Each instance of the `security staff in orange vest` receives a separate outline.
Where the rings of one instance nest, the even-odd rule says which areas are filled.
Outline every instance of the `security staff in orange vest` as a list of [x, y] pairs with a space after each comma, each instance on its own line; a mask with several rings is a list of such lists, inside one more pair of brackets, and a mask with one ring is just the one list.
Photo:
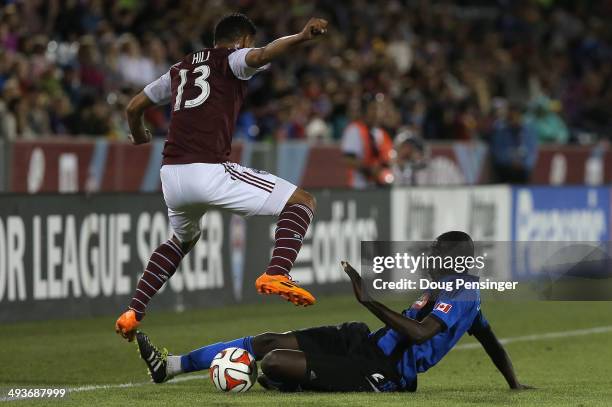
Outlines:
[[392, 180], [392, 175], [389, 169], [393, 151], [393, 142], [391, 136], [381, 126], [389, 121], [393, 107], [380, 93], [375, 99], [368, 103], [364, 120], [356, 119], [349, 124], [344, 131], [342, 139], [341, 146], [349, 172], [349, 185], [354, 188], [361, 189], [369, 186], [389, 184]]

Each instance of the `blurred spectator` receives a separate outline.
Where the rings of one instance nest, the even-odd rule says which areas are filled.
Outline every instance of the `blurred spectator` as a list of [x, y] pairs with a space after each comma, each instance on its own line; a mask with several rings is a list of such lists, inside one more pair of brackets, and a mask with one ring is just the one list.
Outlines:
[[477, 121], [471, 105], [466, 101], [458, 106], [457, 112], [453, 123], [454, 131], [454, 140], [467, 141], [477, 138]]
[[16, 138], [17, 134], [17, 124], [15, 115], [11, 111], [8, 105], [2, 100], [0, 100], [0, 138], [5, 139], [12, 140]]
[[105, 75], [101, 66], [97, 48], [93, 38], [88, 36], [86, 36], [81, 38], [79, 45], [77, 60], [78, 60], [78, 82], [79, 86], [86, 89], [79, 89], [79, 92], [87, 89], [95, 91], [98, 94], [102, 95], [105, 88]]
[[2, 93], [2, 100], [0, 100], [0, 135], [6, 139], [13, 140], [17, 138], [17, 135], [22, 133], [23, 123], [23, 109], [21, 108], [22, 100], [18, 82], [14, 77], [4, 82], [4, 87]]
[[550, 143], [567, 144], [569, 137], [569, 132], [564, 122], [555, 110], [559, 110], [558, 102], [554, 102], [544, 96], [540, 96], [530, 103], [529, 111], [525, 116], [525, 120], [534, 130], [537, 138], [540, 143]]
[[416, 135], [412, 129], [403, 129], [397, 136], [395, 140], [395, 145], [392, 163], [393, 184], [399, 186], [419, 185], [419, 176], [427, 167], [427, 149], [424, 140]]
[[[91, 98], [108, 106], [110, 135], [125, 137], [126, 129], [122, 101], [159, 76], [189, 51], [211, 45], [213, 24], [223, 14], [234, 11], [246, 12], [259, 26], [258, 43], [296, 31], [310, 15], [319, 15], [330, 20], [330, 36], [315, 46], [297, 50], [293, 58], [276, 63], [269, 72], [252, 79], [237, 135], [254, 141], [296, 139], [318, 142], [340, 139], [347, 124], [353, 120], [350, 103], [383, 92], [399, 117], [391, 127], [411, 126], [426, 140], [474, 140], [490, 130], [492, 98], [528, 101], [544, 95], [557, 103], [529, 112], [542, 142], [562, 142], [612, 137], [612, 25], [608, 24], [612, 11], [609, 2], [585, 1], [455, 1], [357, 0], [347, 3], [333, 0], [257, 2], [251, 0], [203, 1], [179, 0], [0, 0], [0, 88], [2, 117], [8, 117], [11, 136], [43, 136], [42, 132], [82, 134], [84, 118], [92, 116]], [[168, 124], [168, 108], [148, 115], [156, 134], [162, 136]], [[3, 92], [8, 83], [12, 88], [17, 81], [18, 100], [14, 100], [14, 91]], [[28, 124], [30, 111], [35, 111], [36, 125]], [[45, 125], [44, 112], [49, 116], [50, 126]], [[584, 132], [594, 136], [582, 139]]]
[[120, 47], [120, 51], [118, 59], [118, 70], [121, 76], [122, 81], [127, 85], [138, 87], [143, 87], [157, 78], [155, 67], [151, 58], [143, 55], [140, 44], [136, 38], [130, 34], [123, 34], [119, 39]]
[[393, 179], [388, 179], [391, 174], [389, 169], [393, 148], [393, 141], [389, 134], [383, 127], [388, 121], [391, 105], [385, 97], [378, 93], [377, 98], [367, 104], [364, 120], [357, 119], [351, 122], [344, 131], [341, 143], [342, 152], [350, 169], [349, 184], [354, 188], [362, 189], [370, 186], [389, 183]]
[[331, 129], [329, 125], [320, 116], [315, 114], [307, 124], [305, 130], [306, 137], [309, 141], [314, 142], [326, 142], [331, 140]]
[[507, 105], [501, 101], [496, 110], [497, 119], [493, 125], [491, 137], [491, 150], [493, 167], [496, 174], [498, 182], [505, 183], [523, 184], [528, 182], [537, 158], [537, 136], [530, 121], [524, 119], [521, 108], [515, 104]]

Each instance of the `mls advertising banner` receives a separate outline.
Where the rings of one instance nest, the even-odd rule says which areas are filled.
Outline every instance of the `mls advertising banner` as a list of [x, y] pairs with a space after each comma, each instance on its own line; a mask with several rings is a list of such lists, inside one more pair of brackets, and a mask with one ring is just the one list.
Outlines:
[[511, 186], [478, 186], [476, 187], [432, 188], [417, 188], [397, 189], [392, 192], [392, 241], [416, 242], [431, 241], [444, 232], [455, 230], [465, 231], [476, 241], [480, 242], [480, 249], [488, 253], [486, 276], [505, 279], [508, 275], [509, 252], [495, 242], [510, 240], [511, 200]]
[[605, 187], [567, 187], [559, 188], [543, 186], [541, 187], [517, 187], [513, 189], [512, 198], [513, 215], [512, 230], [512, 241], [578, 241], [601, 242], [610, 241], [610, 189]]
[[[158, 194], [102, 194], [89, 198], [82, 195], [14, 195], [0, 196], [0, 321], [28, 320], [114, 314], [125, 308], [153, 249], [171, 235], [162, 196]], [[275, 219], [271, 217], [246, 219], [217, 211], [209, 211], [203, 219], [201, 240], [184, 260], [180, 268], [163, 290], [153, 300], [150, 309], [182, 310], [187, 308], [215, 306], [244, 301], [280, 301], [280, 298], [263, 298], [254, 291], [254, 280], [264, 271], [271, 252]], [[337, 263], [346, 258], [358, 261], [360, 240], [389, 239], [389, 191], [363, 192], [341, 191], [317, 193], [319, 209], [296, 264], [293, 276], [309, 287], [315, 295], [349, 289]]]
[[[159, 194], [139, 195], [102, 195], [91, 198], [80, 196], [0, 196], [0, 321], [83, 316], [116, 312], [124, 307], [153, 249], [170, 236], [162, 198]], [[223, 269], [228, 253], [226, 232], [229, 218], [219, 212], [212, 211], [203, 220], [203, 234], [202, 239], [167, 286], [154, 302], [154, 306], [178, 309], [188, 306], [201, 306], [221, 301], [232, 293]]]
[[[542, 186], [536, 187], [514, 188], [512, 194], [512, 239], [513, 243], [511, 271], [512, 278], [519, 280], [548, 279], [561, 275], [572, 275], [580, 271], [580, 277], [599, 278], [607, 278], [611, 276], [610, 263], [610, 234], [611, 210], [610, 189], [602, 187], [569, 187], [559, 188]], [[594, 290], [590, 287], [586, 291], [591, 292]]]
[[487, 241], [507, 241], [510, 237], [510, 214], [511, 188], [507, 186], [479, 186], [475, 187], [415, 188], [396, 189], [392, 191], [392, 241], [418, 241], [431, 240], [440, 234], [450, 230], [463, 230], [470, 234], [474, 240]]
[[[451, 230], [467, 231], [479, 245], [478, 249], [487, 254], [487, 267], [480, 275], [503, 280], [511, 279], [525, 281], [541, 280], [548, 283], [556, 281], [562, 276], [579, 274], [579, 278], [607, 278], [610, 273], [606, 268], [610, 261], [610, 238], [611, 212], [610, 189], [606, 187], [525, 187], [492, 186], [484, 187], [428, 188], [399, 189], [392, 191], [392, 241], [397, 242], [411, 242], [430, 241], [441, 233]], [[593, 282], [589, 280], [584, 292], [592, 293]]]
[[[590, 264], [609, 252], [607, 245], [610, 240], [610, 189], [601, 187], [534, 187], [485, 186], [481, 187], [430, 188], [359, 191], [321, 191], [317, 193], [318, 209], [291, 275], [317, 295], [348, 292], [350, 287], [338, 264], [344, 258], [356, 265], [360, 263], [360, 245], [362, 241], [429, 241], [447, 230], [465, 230], [486, 247], [488, 269], [496, 272], [495, 278], [524, 280], [541, 277], [533, 273], [542, 259], [552, 259], [557, 263], [572, 264], [559, 254], [575, 253]], [[114, 314], [124, 309], [153, 249], [170, 236], [164, 203], [160, 194], [81, 195], [0, 195], [0, 321], [28, 320]], [[203, 236], [165, 288], [152, 302], [150, 309], [182, 310], [188, 308], [216, 306], [242, 302], [281, 301], [277, 298], [260, 297], [254, 290], [254, 280], [264, 271], [271, 253], [275, 223], [274, 217], [243, 218], [218, 211], [209, 211], [202, 221]], [[584, 242], [598, 243], [584, 246]], [[590, 274], [601, 274], [599, 269]]]

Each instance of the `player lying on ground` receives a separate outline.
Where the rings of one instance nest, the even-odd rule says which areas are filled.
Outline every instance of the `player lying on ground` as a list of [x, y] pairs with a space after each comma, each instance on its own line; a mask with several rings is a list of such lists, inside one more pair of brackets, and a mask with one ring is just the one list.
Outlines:
[[[425, 372], [439, 362], [454, 346], [466, 332], [476, 337], [512, 389], [525, 389], [515, 375], [511, 361], [480, 309], [480, 294], [478, 290], [426, 291], [411, 307], [400, 314], [369, 298], [359, 274], [347, 263], [343, 261], [342, 266], [350, 278], [358, 301], [384, 323], [385, 327], [371, 333], [366, 323], [348, 322], [340, 325], [306, 329], [285, 333], [267, 333], [205, 346], [182, 356], [172, 356], [158, 350], [142, 332], [137, 333], [138, 344], [142, 358], [148, 366], [153, 381], [161, 383], [179, 374], [208, 369], [216, 354], [227, 347], [244, 348], [260, 360], [261, 375], [258, 380], [265, 388], [289, 391], [303, 390], [326, 391], [416, 391], [418, 373]], [[462, 232], [448, 232], [438, 237], [432, 245], [432, 255], [473, 256], [474, 248], [470, 237]], [[454, 270], [430, 270], [431, 278], [438, 281], [449, 281], [458, 277], [476, 281], [479, 277], [463, 274], [456, 274]]]
[[160, 172], [163, 193], [174, 235], [154, 251], [140, 280], [128, 309], [116, 322], [115, 330], [130, 341], [144, 314], [149, 301], [175, 272], [183, 258], [200, 238], [200, 220], [207, 210], [214, 208], [222, 209], [245, 216], [260, 215], [278, 216], [273, 253], [266, 271], [256, 281], [256, 289], [263, 294], [277, 294], [297, 305], [314, 305], [315, 297], [292, 281], [289, 274], [315, 211], [315, 200], [309, 193], [276, 176], [229, 162], [232, 137], [236, 120], [246, 94], [248, 79], [268, 66], [269, 62], [291, 53], [295, 46], [306, 43], [326, 33], [327, 21], [320, 19], [311, 19], [300, 33], [280, 38], [261, 48], [253, 48], [256, 29], [252, 22], [243, 14], [232, 14], [221, 19], [214, 29], [215, 47], [203, 49], [189, 54], [131, 100], [127, 108], [127, 115], [133, 144], [149, 143], [152, 134], [143, 125], [143, 112], [151, 106], [171, 103], [172, 113]]

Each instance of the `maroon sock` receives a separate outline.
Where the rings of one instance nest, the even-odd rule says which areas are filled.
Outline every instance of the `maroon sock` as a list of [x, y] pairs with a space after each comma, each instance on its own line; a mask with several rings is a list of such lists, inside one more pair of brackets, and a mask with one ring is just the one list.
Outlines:
[[151, 299], [175, 272], [184, 256], [182, 249], [171, 239], [159, 246], [152, 254], [146, 268], [139, 281], [136, 290], [129, 306], [129, 309], [134, 310], [139, 321], [143, 318], [148, 304]]
[[284, 207], [279, 216], [275, 233], [275, 243], [270, 262], [267, 268], [266, 273], [270, 275], [275, 275], [289, 273], [301, 247], [305, 235], [313, 217], [313, 213], [310, 208], [302, 204], [289, 204]]

